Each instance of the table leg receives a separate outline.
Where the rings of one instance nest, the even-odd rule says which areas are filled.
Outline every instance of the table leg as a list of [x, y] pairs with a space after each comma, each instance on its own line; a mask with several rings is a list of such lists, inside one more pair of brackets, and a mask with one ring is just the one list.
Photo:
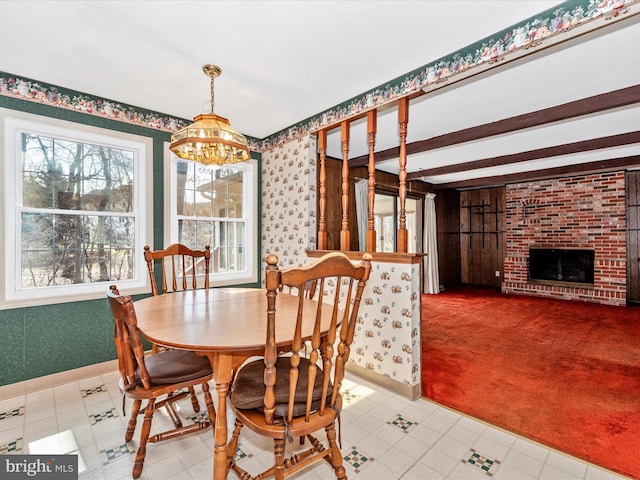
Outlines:
[[227, 418], [227, 396], [232, 374], [232, 358], [222, 354], [218, 354], [209, 358], [214, 370], [214, 378], [216, 382], [216, 389], [218, 396], [218, 401], [216, 417], [214, 427], [214, 438], [215, 442], [213, 468], [213, 480], [223, 480], [227, 478], [227, 439], [228, 435]]
[[218, 406], [214, 431], [215, 440], [214, 461], [214, 480], [221, 480], [227, 478], [227, 419], [226, 402], [229, 385], [228, 383], [216, 383], [216, 389], [218, 393]]

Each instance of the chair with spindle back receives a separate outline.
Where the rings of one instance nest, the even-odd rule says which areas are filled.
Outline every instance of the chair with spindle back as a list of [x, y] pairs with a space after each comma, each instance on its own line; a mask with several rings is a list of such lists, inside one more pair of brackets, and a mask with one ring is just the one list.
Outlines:
[[[150, 279], [152, 296], [199, 288], [209, 288], [210, 283], [209, 276], [211, 253], [209, 244], [202, 250], [192, 249], [182, 244], [177, 243], [171, 245], [164, 249], [154, 251], [148, 246], [144, 246], [144, 257], [147, 264]], [[200, 408], [195, 392], [191, 389], [191, 398], [194, 411], [198, 412]], [[162, 282], [159, 289], [157, 284], [156, 271], [160, 272]], [[157, 344], [152, 344], [152, 354], [156, 354], [158, 350]]]
[[[342, 457], [336, 438], [336, 422], [342, 407], [341, 387], [355, 331], [361, 297], [371, 270], [371, 254], [363, 254], [363, 261], [356, 265], [342, 252], [331, 252], [308, 266], [278, 270], [276, 255], [268, 255], [265, 277], [267, 293], [267, 321], [264, 357], [244, 364], [236, 373], [229, 398], [229, 404], [236, 416], [235, 427], [227, 449], [228, 467], [241, 478], [263, 478], [273, 476], [280, 480], [318, 460], [324, 459], [333, 467], [336, 478], [347, 479]], [[235, 458], [240, 433], [244, 426], [262, 436], [273, 438], [275, 465], [258, 475], [252, 477], [236, 463]], [[295, 329], [283, 336], [291, 339], [292, 349], [288, 354], [279, 354], [276, 342], [277, 321], [276, 298], [282, 286], [295, 287], [299, 298]], [[302, 320], [307, 309], [311, 309], [314, 321], [309, 358], [302, 358], [299, 353], [305, 339], [302, 335]], [[306, 437], [310, 442], [310, 448], [285, 459], [285, 441]], [[318, 298], [313, 300], [306, 299], [304, 284], [315, 279], [318, 286]], [[313, 435], [320, 429], [326, 432], [327, 446]]]
[[[181, 350], [169, 350], [160, 352], [155, 355], [145, 356], [143, 346], [139, 337], [134, 304], [129, 296], [121, 296], [116, 286], [111, 286], [107, 294], [115, 325], [114, 337], [121, 379], [119, 383], [121, 391], [133, 401], [130, 418], [125, 435], [125, 441], [129, 442], [133, 437], [138, 415], [144, 413], [144, 419], [132, 474], [133, 478], [139, 478], [142, 472], [146, 453], [147, 443], [154, 443], [203, 430], [215, 422], [215, 410], [208, 383], [212, 378], [213, 371], [207, 357], [198, 355], [193, 352]], [[204, 394], [209, 420], [187, 425], [183, 425], [174, 403], [190, 394], [185, 389], [193, 390], [195, 385], [200, 385]], [[175, 428], [150, 436], [150, 431], [155, 410], [164, 407]], [[142, 400], [146, 400], [146, 405], [142, 409]]]
[[[199, 288], [199, 277], [202, 277], [201, 283], [203, 288], [209, 288], [209, 274], [211, 253], [209, 244], [202, 250], [192, 249], [182, 244], [177, 243], [160, 250], [151, 250], [149, 246], [144, 246], [144, 257], [148, 267], [153, 295]], [[162, 283], [159, 290], [155, 277], [156, 263], [160, 268]]]

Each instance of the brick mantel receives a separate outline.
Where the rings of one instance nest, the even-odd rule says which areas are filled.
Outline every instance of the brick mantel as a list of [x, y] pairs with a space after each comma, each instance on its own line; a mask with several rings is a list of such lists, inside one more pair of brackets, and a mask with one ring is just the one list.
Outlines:
[[[626, 305], [626, 234], [625, 211], [625, 173], [621, 171], [506, 185], [506, 253], [502, 291], [506, 293], [524, 294], [618, 305]], [[595, 253], [594, 266], [594, 287], [532, 284], [528, 282], [529, 247], [568, 248], [594, 249]]]

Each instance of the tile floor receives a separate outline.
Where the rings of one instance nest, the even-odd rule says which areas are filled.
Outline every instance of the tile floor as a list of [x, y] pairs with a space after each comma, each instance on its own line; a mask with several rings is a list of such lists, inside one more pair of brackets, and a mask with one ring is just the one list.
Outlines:
[[[597, 480], [624, 478], [454, 412], [422, 399], [411, 401], [349, 374], [345, 383], [345, 406], [342, 416], [342, 449], [349, 479], [370, 480], [429, 480], [433, 479], [468, 480], [493, 478], [511, 480]], [[123, 438], [127, 419], [122, 412], [122, 398], [117, 387], [118, 373], [114, 372], [0, 400], [0, 454], [23, 453], [63, 454], [74, 453], [79, 455], [79, 478], [83, 480], [117, 480], [130, 478], [140, 424], [133, 441], [126, 445]], [[211, 428], [197, 434], [149, 445], [142, 479], [189, 479], [200, 480], [211, 478], [213, 441]], [[253, 474], [259, 473], [271, 459], [270, 444], [245, 430], [237, 454], [241, 465]], [[290, 478], [309, 480], [334, 478], [328, 464], [320, 462]], [[180, 409], [187, 422], [200, 419], [191, 409], [189, 399], [184, 399]], [[166, 424], [170, 421], [159, 410], [153, 422]], [[127, 414], [131, 404], [127, 400]]]

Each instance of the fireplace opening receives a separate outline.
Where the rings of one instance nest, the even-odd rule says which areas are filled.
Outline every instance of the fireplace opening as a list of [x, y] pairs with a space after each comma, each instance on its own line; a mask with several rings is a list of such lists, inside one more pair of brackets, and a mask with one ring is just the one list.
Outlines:
[[582, 249], [531, 248], [529, 249], [529, 282], [534, 283], [569, 284], [579, 284], [594, 285], [594, 258], [595, 254], [594, 250]]

